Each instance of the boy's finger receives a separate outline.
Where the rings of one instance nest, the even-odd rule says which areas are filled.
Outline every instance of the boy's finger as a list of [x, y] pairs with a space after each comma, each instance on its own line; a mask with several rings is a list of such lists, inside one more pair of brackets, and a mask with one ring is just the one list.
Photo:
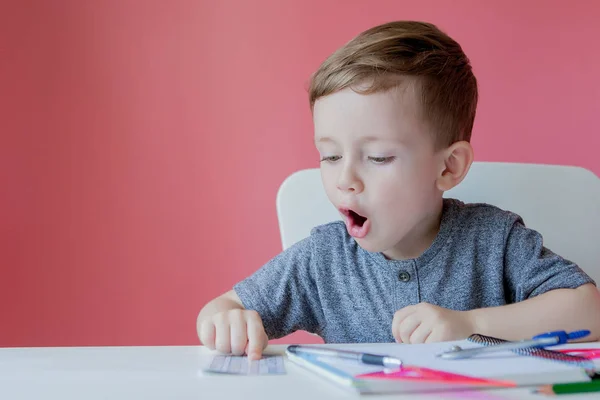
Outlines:
[[248, 344], [247, 352], [250, 359], [260, 359], [262, 355], [262, 352], [266, 347], [268, 343], [268, 339], [266, 334], [260, 317], [256, 316], [255, 318], [249, 318], [247, 322]]
[[230, 337], [231, 351], [233, 355], [239, 356], [243, 355], [248, 341], [247, 336], [247, 328], [246, 321], [242, 318], [233, 322], [230, 327]]
[[425, 343], [433, 343], [437, 342], [448, 341], [454, 339], [453, 337], [449, 337], [448, 335], [448, 331], [444, 329], [440, 328], [436, 329], [434, 326], [431, 333], [427, 339]]
[[404, 309], [397, 311], [394, 315], [392, 322], [392, 334], [397, 342], [401, 342], [402, 340], [400, 332], [400, 329], [406, 319], [410, 317], [414, 312], [414, 310], [407, 310]]
[[215, 327], [212, 321], [205, 320], [201, 322], [200, 327], [200, 342], [209, 349], [214, 350], [215, 348]]
[[230, 327], [229, 322], [223, 319], [219, 319], [221, 320], [215, 321], [215, 346], [216, 350], [222, 353], [227, 354], [231, 353], [230, 334]]
[[411, 336], [416, 329], [420, 326], [422, 322], [420, 318], [413, 314], [404, 319], [399, 325], [398, 329], [400, 338], [403, 343], [411, 343]]
[[428, 339], [432, 332], [431, 327], [424, 323], [421, 323], [412, 333], [410, 336], [409, 341], [412, 344], [420, 344], [425, 343], [427, 339]]

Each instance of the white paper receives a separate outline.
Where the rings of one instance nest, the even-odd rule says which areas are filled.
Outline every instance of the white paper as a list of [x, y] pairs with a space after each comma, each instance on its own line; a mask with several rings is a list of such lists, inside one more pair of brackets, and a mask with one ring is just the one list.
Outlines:
[[282, 356], [274, 355], [265, 355], [259, 360], [254, 360], [250, 361], [247, 356], [215, 355], [204, 372], [241, 375], [278, 375], [286, 373]]

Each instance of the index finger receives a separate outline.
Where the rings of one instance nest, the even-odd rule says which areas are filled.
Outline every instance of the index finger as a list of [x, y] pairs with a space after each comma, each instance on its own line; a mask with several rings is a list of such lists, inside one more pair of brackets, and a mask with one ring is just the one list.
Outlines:
[[256, 317], [248, 318], [247, 323], [248, 345], [247, 349], [247, 353], [250, 359], [261, 359], [263, 349], [267, 346], [268, 340], [263, 326], [262, 321], [258, 315]]

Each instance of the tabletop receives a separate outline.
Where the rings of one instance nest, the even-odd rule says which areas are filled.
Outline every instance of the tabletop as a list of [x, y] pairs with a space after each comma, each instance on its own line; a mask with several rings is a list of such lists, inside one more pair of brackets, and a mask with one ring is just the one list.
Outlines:
[[[338, 386], [329, 381], [286, 360], [286, 375], [250, 376], [214, 375], [202, 372], [216, 353], [201, 346], [133, 346], [129, 347], [53, 347], [31, 348], [0, 348], [0, 399], [30, 399], [59, 400], [84, 399], [88, 400], [103, 399], [119, 400], [132, 399], [192, 399], [196, 400], [221, 399], [267, 400], [284, 398], [288, 400], [304, 399], [317, 400], [323, 399], [360, 398], [361, 396]], [[409, 399], [468, 399], [487, 400], [514, 399], [544, 399], [541, 395], [533, 394], [531, 388], [489, 390], [389, 396], [377, 395], [376, 400], [386, 400], [399, 397]], [[266, 350], [265, 354], [284, 354], [286, 345], [270, 345]], [[568, 399], [584, 399], [599, 398], [598, 394], [568, 396]], [[585, 345], [600, 348], [600, 342]]]

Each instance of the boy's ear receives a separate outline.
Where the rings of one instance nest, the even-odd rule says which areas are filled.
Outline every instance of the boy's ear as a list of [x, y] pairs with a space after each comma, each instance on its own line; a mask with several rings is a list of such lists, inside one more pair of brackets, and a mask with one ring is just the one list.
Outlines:
[[449, 147], [441, 151], [441, 172], [438, 177], [436, 182], [437, 188], [441, 191], [447, 191], [458, 185], [464, 178], [469, 170], [474, 158], [474, 154], [472, 146], [467, 141], [460, 141], [454, 143]]

